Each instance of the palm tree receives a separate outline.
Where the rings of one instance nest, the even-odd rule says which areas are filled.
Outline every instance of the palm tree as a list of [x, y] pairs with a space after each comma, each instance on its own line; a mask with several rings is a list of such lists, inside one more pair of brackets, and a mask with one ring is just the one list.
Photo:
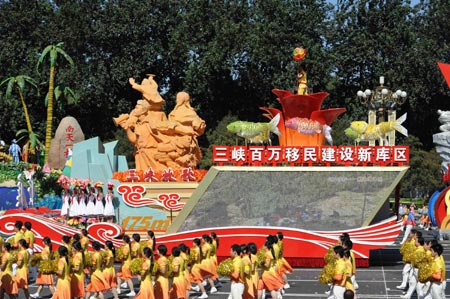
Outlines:
[[25, 84], [27, 83], [31, 85], [35, 88], [37, 88], [37, 84], [31, 77], [24, 75], [20, 75], [18, 76], [14, 76], [4, 79], [0, 84], [0, 86], [7, 84], [6, 95], [6, 99], [9, 101], [13, 100], [12, 95], [14, 88], [19, 95], [23, 107], [27, 129], [20, 130], [16, 135], [27, 133], [28, 137], [28, 142], [27, 140], [28, 147], [28, 151], [34, 155], [36, 144], [40, 143], [36, 135], [33, 131], [28, 110], [23, 93], [24, 93]]
[[50, 45], [45, 48], [39, 58], [37, 65], [37, 69], [39, 72], [39, 67], [47, 55], [48, 53], [50, 60], [50, 68], [49, 87], [47, 95], [47, 116], [46, 125], [45, 148], [45, 154], [44, 163], [47, 163], [51, 140], [52, 134], [53, 108], [54, 95], [55, 87], [55, 78], [57, 62], [58, 54], [61, 54], [66, 61], [72, 66], [74, 65], [72, 58], [62, 49], [64, 43], [61, 42], [55, 45]]

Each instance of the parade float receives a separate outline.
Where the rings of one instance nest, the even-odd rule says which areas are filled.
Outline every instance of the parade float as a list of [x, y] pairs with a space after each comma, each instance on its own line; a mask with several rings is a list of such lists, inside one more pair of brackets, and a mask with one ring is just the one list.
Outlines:
[[[442, 159], [441, 166], [443, 186], [434, 192], [430, 198], [428, 205], [428, 216], [433, 226], [439, 227], [441, 238], [445, 233], [447, 237], [450, 232], [450, 175], [449, 171], [450, 159], [450, 111], [437, 110], [438, 119], [441, 124], [439, 128], [441, 132], [437, 133], [433, 135], [433, 141], [436, 146], [436, 150]], [[450, 87], [450, 64], [438, 63], [438, 65], [449, 87]]]
[[[217, 254], [220, 260], [229, 256], [230, 245], [255, 242], [260, 248], [268, 235], [282, 231], [284, 235], [284, 256], [294, 266], [324, 266], [323, 257], [329, 247], [337, 242], [339, 235], [345, 232], [350, 233], [358, 266], [368, 266], [370, 251], [393, 244], [401, 230], [395, 216], [390, 217], [388, 198], [408, 169], [409, 151], [408, 146], [396, 145], [394, 135], [396, 130], [405, 134], [406, 129], [390, 113], [388, 121], [378, 120], [369, 104], [369, 120], [354, 122], [346, 134], [355, 138], [356, 144], [334, 146], [331, 135], [333, 121], [345, 112], [345, 108], [321, 109], [323, 101], [329, 96], [326, 92], [311, 93], [307, 85], [306, 73], [300, 65], [307, 51], [298, 47], [293, 56], [299, 65], [297, 92], [273, 89], [278, 107], [260, 107], [269, 122], [257, 123], [242, 121], [229, 124], [228, 130], [245, 139], [245, 145], [226, 146], [216, 145], [213, 150], [213, 165], [207, 173], [195, 168], [202, 155], [196, 138], [204, 132], [206, 125], [189, 103], [189, 95], [184, 92], [177, 93], [175, 109], [167, 115], [161, 110], [165, 100], [160, 96], [153, 74], [138, 84], [130, 77], [131, 86], [143, 94], [134, 109], [113, 119], [114, 123], [125, 131], [131, 144], [136, 148], [136, 169], [128, 169], [126, 158], [117, 154], [116, 142], [103, 144], [98, 137], [75, 143], [65, 167], [70, 167], [70, 178], [82, 179], [113, 184], [118, 203], [116, 210], [116, 223], [93, 223], [87, 227], [91, 240], [104, 241], [112, 238], [117, 246], [121, 244], [120, 235], [138, 233], [144, 236], [150, 230], [157, 234], [157, 243], [165, 243], [169, 249], [181, 243], [190, 244], [194, 238], [215, 232], [221, 240]], [[10, 211], [0, 218], [0, 232], [5, 235], [13, 235], [13, 225], [16, 220], [31, 221], [36, 237], [36, 247], [41, 248], [43, 236], [49, 236], [59, 245], [62, 236], [77, 233], [79, 229], [34, 213], [32, 208], [22, 211]], [[366, 101], [391, 100], [398, 94], [381, 90], [363, 94]], [[278, 135], [278, 142], [272, 144], [273, 135]]]

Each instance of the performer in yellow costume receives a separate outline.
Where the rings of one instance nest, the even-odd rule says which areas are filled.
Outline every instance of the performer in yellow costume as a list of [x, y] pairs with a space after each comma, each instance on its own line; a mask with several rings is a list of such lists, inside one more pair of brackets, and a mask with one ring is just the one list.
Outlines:
[[148, 237], [147, 243], [147, 247], [151, 249], [152, 251], [153, 252], [154, 252], [156, 243], [156, 239], [155, 235], [153, 231], [148, 231], [147, 234], [149, 238]]
[[415, 250], [415, 241], [416, 237], [420, 235], [421, 237], [421, 232], [417, 231], [416, 229], [412, 229], [410, 233], [406, 242], [404, 242], [400, 248], [400, 252], [402, 255], [402, 259], [405, 264], [404, 265], [402, 272], [402, 282], [400, 285], [396, 286], [397, 289], [401, 289], [402, 290], [406, 289], [409, 279], [409, 274], [412, 268], [411, 263], [410, 257], [411, 255], [410, 253]]
[[134, 299], [155, 299], [152, 278], [153, 258], [153, 254], [150, 248], [146, 247], [143, 251], [143, 255], [145, 256], [145, 260], [142, 266], [142, 270], [140, 274], [141, 278], [140, 289], [138, 293]]
[[115, 249], [113, 243], [109, 240], [105, 242], [105, 246], [106, 248], [104, 256], [104, 271], [103, 269], [104, 278], [111, 288], [112, 294], [113, 292], [114, 299], [118, 299], [117, 286], [117, 279], [114, 266], [115, 256]]
[[243, 298], [245, 286], [244, 284], [245, 276], [245, 268], [244, 263], [241, 257], [241, 246], [236, 244], [232, 244], [230, 251], [230, 255], [232, 259], [232, 271], [230, 275], [231, 287], [231, 292], [229, 298], [234, 299], [238, 299]]
[[25, 239], [24, 236], [22, 229], [23, 223], [22, 221], [18, 220], [17, 220], [14, 225], [15, 233], [13, 240], [13, 249], [15, 249], [19, 248], [19, 242], [21, 239]]
[[[130, 264], [132, 259], [131, 252], [131, 248], [132, 246], [130, 238], [128, 235], [124, 235], [123, 240], [125, 244], [122, 248], [123, 260], [120, 268], [117, 274], [117, 293], [120, 294], [121, 292], [120, 288], [124, 288], [128, 285], [130, 289], [130, 293], [128, 293], [130, 297], [135, 295], [133, 283], [131, 279], [132, 275], [130, 269]], [[121, 282], [123, 279], [124, 283], [122, 285]]]
[[91, 269], [91, 281], [86, 288], [87, 293], [86, 296], [88, 299], [91, 291], [92, 292], [96, 293], [94, 296], [98, 295], [100, 299], [104, 298], [103, 294], [105, 291], [110, 289], [110, 287], [106, 281], [103, 275], [102, 270], [103, 260], [102, 255], [100, 251], [101, 249], [101, 245], [98, 241], [94, 241], [92, 245], [94, 252], [91, 257], [92, 265], [90, 265]]
[[258, 298], [260, 298], [263, 290], [265, 289], [269, 291], [273, 299], [276, 299], [283, 288], [284, 284], [280, 276], [276, 272], [275, 267], [276, 265], [275, 252], [273, 248], [273, 244], [268, 239], [263, 246], [265, 250], [265, 259], [264, 263], [261, 267], [261, 277], [258, 283]]
[[445, 294], [446, 270], [445, 263], [442, 256], [443, 250], [443, 246], [440, 244], [436, 244], [431, 247], [431, 254], [434, 259], [433, 264], [434, 273], [431, 278], [431, 294], [432, 298], [445, 298]]
[[352, 283], [351, 278], [353, 272], [352, 267], [353, 269], [350, 254], [350, 250], [348, 249], [344, 249], [344, 251], [343, 258], [345, 263], [346, 269], [345, 273], [346, 279], [345, 289], [348, 290], [352, 290], [354, 293], [354, 287]]
[[339, 245], [339, 246], [334, 247], [334, 251], [336, 262], [334, 271], [333, 276], [333, 286], [332, 290], [334, 298], [338, 299], [342, 299], [345, 291], [346, 281], [347, 283], [346, 274], [346, 266], [345, 262], [343, 258], [344, 251], [343, 247]]
[[282, 232], [277, 232], [277, 237], [278, 241], [277, 244], [279, 249], [277, 259], [277, 270], [278, 272], [281, 276], [285, 285], [284, 284], [284, 289], [288, 289], [291, 287], [290, 286], [288, 282], [287, 275], [288, 274], [293, 272], [293, 268], [292, 267], [287, 261], [284, 257], [284, 244], [283, 242], [284, 236]]
[[86, 253], [88, 251], [89, 243], [88, 231], [86, 229], [82, 229], [81, 232], [81, 237], [80, 242], [84, 252]]
[[354, 291], [359, 289], [357, 288], [359, 288], [358, 284], [356, 280], [356, 261], [355, 256], [352, 249], [353, 247], [353, 243], [350, 239], [346, 239], [342, 241], [342, 246], [344, 249], [348, 249], [350, 254], [350, 260], [352, 267], [352, 273], [350, 278], [351, 280], [351, 282], [354, 288]]
[[188, 257], [189, 248], [183, 243], [178, 246], [180, 249], [180, 257], [182, 258], [183, 262], [184, 279], [185, 281], [186, 294], [185, 299], [189, 299], [189, 292], [192, 288], [190, 280], [189, 271], [189, 255]]
[[248, 244], [249, 255], [252, 265], [252, 270], [251, 274], [255, 297], [257, 296], [258, 291], [257, 287], [258, 287], [259, 278], [258, 265], [257, 256], [256, 258], [257, 251], [257, 247], [255, 243], [252, 242]]
[[3, 248], [0, 268], [1, 270], [0, 278], [1, 283], [0, 288], [0, 298], [3, 298], [4, 294], [8, 294], [10, 298], [16, 298], [16, 295], [18, 295], [18, 289], [16, 281], [12, 273], [12, 261], [10, 257], [11, 256], [10, 252], [12, 248], [11, 243], [4, 243]]
[[218, 276], [214, 262], [211, 257], [212, 249], [213, 251], [212, 239], [208, 234], [202, 235], [201, 244], [200, 250], [202, 259], [201, 261], [200, 268], [202, 270], [203, 280], [207, 280], [211, 286], [210, 293], [212, 294], [217, 292], [215, 285], [214, 279], [218, 278]]
[[[191, 266], [189, 277], [190, 277], [190, 282], [198, 285], [192, 288], [192, 290], [197, 291], [201, 291], [202, 294], [197, 298], [201, 299], [208, 298], [208, 296], [204, 287], [202, 284], [203, 278], [204, 270], [201, 269], [201, 262], [202, 256], [200, 247], [201, 243], [200, 238], [195, 238], [193, 241], [193, 246], [190, 250]], [[210, 275], [212, 273], [205, 273]]]
[[158, 265], [158, 270], [155, 276], [155, 280], [154, 291], [155, 297], [159, 299], [169, 299], [169, 280], [168, 278], [169, 262], [166, 256], [167, 252], [167, 247], [162, 244], [157, 247], [157, 253], [159, 257], [156, 261]]
[[172, 256], [174, 257], [172, 261], [172, 287], [169, 292], [169, 297], [172, 299], [176, 299], [185, 298], [186, 294], [186, 283], [184, 275], [184, 259], [180, 256], [181, 252], [180, 248], [174, 247], [172, 250]]
[[51, 299], [72, 299], [71, 293], [70, 276], [70, 271], [68, 257], [68, 249], [64, 246], [59, 246], [58, 251], [60, 257], [58, 261], [57, 280], [56, 290]]
[[418, 282], [418, 266], [426, 256], [425, 250], [423, 246], [424, 244], [424, 239], [422, 236], [418, 237], [416, 232], [415, 245], [416, 248], [412, 256], [411, 261], [411, 266], [412, 268], [409, 274], [409, 284], [407, 292], [405, 295], [401, 296], [401, 298], [406, 298], [410, 299], [415, 291], [420, 299], [423, 297], [423, 283]]
[[80, 242], [75, 242], [72, 246], [72, 252], [71, 275], [70, 283], [71, 287], [71, 293], [73, 298], [84, 298], [85, 294], [84, 281], [85, 283], [85, 275], [84, 271], [85, 265], [84, 251]]
[[28, 266], [29, 260], [28, 243], [23, 239], [22, 238], [19, 242], [19, 251], [17, 255], [17, 267], [16, 274], [15, 278], [17, 283], [18, 288], [23, 290], [24, 293], [26, 298], [29, 298], [28, 283], [28, 277], [29, 271]]
[[251, 299], [256, 297], [257, 295], [257, 290], [255, 285], [254, 285], [252, 276], [253, 272], [253, 267], [254, 265], [251, 260], [251, 255], [247, 244], [243, 244], [242, 246], [241, 244], [241, 258], [244, 266], [243, 277], [244, 289], [242, 297], [244, 299]]
[[[42, 291], [43, 286], [48, 286], [52, 294], [55, 292], [54, 282], [52, 274], [46, 274], [38, 272], [38, 276], [35, 283], [39, 285], [39, 286], [36, 292], [35, 293], [30, 295], [30, 297], [35, 298], [41, 297], [39, 296], [41, 289]], [[53, 257], [52, 248], [52, 243], [50, 238], [48, 237], [44, 237], [43, 241], [44, 245], [44, 249], [41, 252], [41, 260], [48, 260], [52, 258]]]

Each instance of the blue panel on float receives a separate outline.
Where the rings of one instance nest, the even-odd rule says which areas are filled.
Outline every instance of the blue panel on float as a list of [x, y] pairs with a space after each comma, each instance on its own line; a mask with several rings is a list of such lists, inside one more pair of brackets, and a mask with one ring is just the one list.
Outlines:
[[444, 188], [445, 187], [441, 187], [441, 188], [435, 191], [430, 198], [428, 206], [428, 214], [433, 226], [437, 226], [436, 219], [434, 213], [435, 205], [440, 194]]
[[[74, 144], [72, 158], [71, 178], [85, 179], [89, 179], [94, 182], [102, 182], [104, 187], [104, 191], [106, 191], [107, 182], [112, 181], [116, 187], [121, 183], [116, 180], [112, 180], [114, 172], [122, 171], [121, 172], [128, 170], [128, 167], [126, 157], [121, 155], [117, 155], [117, 148], [118, 141], [115, 141], [104, 144], [101, 141], [98, 136], [84, 141]], [[115, 196], [119, 196], [115, 190]]]

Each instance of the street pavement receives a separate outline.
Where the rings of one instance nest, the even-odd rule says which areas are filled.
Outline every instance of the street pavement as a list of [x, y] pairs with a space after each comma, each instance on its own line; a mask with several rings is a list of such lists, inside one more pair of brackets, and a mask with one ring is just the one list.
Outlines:
[[[359, 287], [357, 294], [358, 299], [370, 298], [377, 299], [400, 298], [402, 291], [395, 288], [401, 283], [403, 265], [399, 251], [399, 245], [396, 244], [380, 250], [372, 251], [370, 257], [370, 267], [366, 268], [358, 268], [356, 277]], [[282, 297], [286, 299], [293, 298], [303, 298], [307, 299], [320, 298], [329, 298], [324, 292], [328, 290], [328, 286], [318, 283], [318, 276], [321, 270], [320, 268], [296, 268], [293, 273], [288, 276], [290, 287]], [[230, 287], [229, 279], [221, 277], [222, 287], [218, 288], [218, 293], [212, 294], [208, 294], [210, 299], [224, 299], [228, 298]], [[441, 241], [444, 247], [444, 256], [446, 263], [446, 268], [449, 269], [450, 261], [450, 240]], [[433, 237], [433, 231], [422, 231], [426, 240]], [[51, 296], [49, 291], [46, 287], [41, 294], [43, 298], [50, 298]], [[34, 293], [38, 289], [36, 285], [30, 284], [30, 293]], [[126, 296], [127, 290], [122, 290], [121, 298], [132, 298]], [[105, 298], [113, 298], [112, 293], [109, 292], [104, 294]], [[201, 295], [193, 292], [190, 298], [194, 299]], [[134, 280], [136, 292], [137, 292], [139, 285], [138, 281]], [[18, 298], [25, 298], [21, 290]], [[450, 296], [450, 288], [447, 288], [446, 295]], [[270, 298], [270, 294], [266, 293], [266, 298]], [[417, 298], [415, 293], [412, 298]], [[401, 233], [399, 240], [403, 237]], [[446, 283], [450, 286], [450, 281]]]

